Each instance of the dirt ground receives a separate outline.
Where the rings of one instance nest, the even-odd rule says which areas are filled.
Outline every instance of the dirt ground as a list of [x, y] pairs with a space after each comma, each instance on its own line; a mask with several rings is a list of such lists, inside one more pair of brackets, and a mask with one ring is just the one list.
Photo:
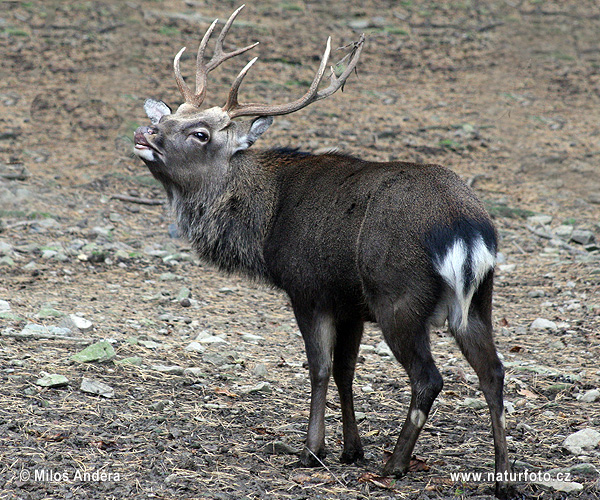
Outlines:
[[[392, 450], [409, 402], [408, 380], [397, 363], [379, 352], [380, 335], [374, 327], [365, 334], [355, 389], [366, 456], [363, 464], [340, 465], [341, 419], [336, 391], [331, 387], [326, 418], [329, 454], [322, 469], [301, 469], [295, 465], [307, 425], [309, 386], [302, 343], [284, 294], [222, 273], [196, 261], [186, 242], [173, 237], [172, 221], [165, 205], [139, 205], [111, 197], [121, 194], [161, 202], [165, 195], [132, 151], [132, 132], [147, 121], [141, 105], [146, 97], [159, 98], [175, 107], [182, 101], [172, 76], [172, 57], [183, 46], [189, 47], [182, 61], [184, 74], [191, 76], [195, 46], [213, 18], [226, 18], [238, 4], [228, 0], [0, 1], [0, 298], [11, 305], [0, 317], [0, 499], [85, 498], [235, 499], [240, 498], [402, 498], [417, 499], [490, 498], [492, 481], [454, 481], [451, 472], [492, 472], [493, 452], [488, 414], [473, 372], [445, 332], [432, 332], [432, 347], [446, 384], [416, 446], [415, 470], [396, 482], [377, 477], [386, 453]], [[600, 429], [600, 403], [581, 400], [581, 395], [600, 386], [600, 255], [598, 249], [569, 240], [570, 228], [600, 234], [600, 8], [595, 1], [498, 0], [308, 1], [250, 1], [229, 35], [229, 46], [261, 42], [253, 52], [260, 57], [240, 91], [245, 100], [283, 103], [299, 96], [312, 78], [328, 34], [337, 48], [367, 33], [367, 44], [357, 70], [341, 92], [296, 114], [278, 118], [257, 147], [287, 146], [312, 151], [334, 148], [372, 160], [400, 159], [444, 164], [468, 180], [491, 211], [500, 234], [502, 258], [497, 274], [494, 317], [498, 348], [506, 360], [509, 450], [516, 471], [545, 472], [587, 463], [600, 467], [600, 447], [573, 455], [563, 448], [565, 437], [584, 428]], [[591, 471], [571, 474], [581, 489], [568, 493], [530, 481], [519, 482], [519, 498], [600, 498], [598, 474]], [[245, 55], [210, 74], [208, 104], [221, 105], [235, 75], [247, 60]], [[116, 355], [107, 362], [76, 363], [69, 358], [89, 344], [106, 338]], [[87, 318], [94, 326], [65, 336], [51, 334], [68, 313]], [[108, 398], [80, 390], [83, 377], [109, 385], [115, 394]], [[46, 389], [35, 383], [44, 373], [66, 375], [68, 384]], [[199, 334], [226, 342], [202, 344], [202, 352], [185, 349]], [[537, 317], [554, 322], [548, 330], [531, 328]], [[30, 337], [21, 332], [31, 322], [43, 327]], [[132, 365], [118, 362], [136, 356]]]

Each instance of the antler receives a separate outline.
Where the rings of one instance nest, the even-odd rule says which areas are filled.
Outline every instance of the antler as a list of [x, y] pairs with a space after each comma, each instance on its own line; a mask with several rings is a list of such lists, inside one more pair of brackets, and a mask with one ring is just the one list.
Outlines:
[[336, 66], [350, 58], [348, 65], [340, 76], [336, 76], [332, 65], [331, 70], [331, 84], [326, 88], [318, 92], [318, 87], [322, 80], [331, 50], [331, 37], [328, 38], [325, 51], [322, 58], [320, 66], [306, 94], [297, 100], [287, 104], [277, 105], [270, 105], [250, 103], [241, 105], [238, 101], [238, 91], [242, 81], [251, 66], [256, 62], [257, 58], [252, 59], [237, 76], [230, 90], [226, 104], [222, 109], [227, 112], [232, 119], [241, 116], [270, 116], [288, 114], [296, 111], [314, 102], [334, 94], [338, 89], [343, 87], [348, 77], [355, 68], [364, 44], [366, 35], [362, 34], [357, 42], [353, 43], [353, 50], [335, 65]]
[[204, 63], [204, 54], [207, 44], [218, 21], [218, 18], [213, 22], [206, 32], [202, 40], [198, 50], [196, 64], [196, 90], [195, 94], [185, 82], [181, 74], [180, 67], [180, 57], [186, 49], [185, 47], [178, 52], [174, 59], [174, 72], [177, 85], [186, 102], [196, 107], [200, 107], [206, 95], [207, 74], [228, 59], [243, 53], [255, 47], [259, 42], [250, 45], [230, 52], [224, 52], [223, 47], [223, 42], [230, 28], [238, 14], [246, 5], [242, 5], [236, 10], [232, 14], [221, 31], [217, 40], [213, 56], [207, 64]]

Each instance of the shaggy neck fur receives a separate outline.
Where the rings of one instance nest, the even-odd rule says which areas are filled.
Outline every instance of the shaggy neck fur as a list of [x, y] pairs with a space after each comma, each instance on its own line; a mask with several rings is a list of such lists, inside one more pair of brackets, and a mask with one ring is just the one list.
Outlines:
[[228, 272], [237, 272], [255, 278], [268, 280], [263, 251], [264, 242], [274, 210], [275, 188], [273, 180], [266, 175], [257, 154], [250, 152], [240, 152], [233, 156], [228, 177], [219, 185], [205, 185], [198, 189], [187, 191], [179, 186], [171, 186], [171, 206], [175, 213], [179, 229], [188, 239], [201, 258]]

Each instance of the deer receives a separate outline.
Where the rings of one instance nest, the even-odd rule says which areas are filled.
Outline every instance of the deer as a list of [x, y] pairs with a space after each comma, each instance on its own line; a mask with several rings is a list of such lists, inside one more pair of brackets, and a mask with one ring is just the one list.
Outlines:
[[304, 343], [308, 362], [311, 393], [307, 437], [300, 455], [300, 466], [318, 466], [326, 455], [324, 413], [329, 382], [332, 374], [340, 399], [343, 440], [342, 463], [353, 463], [365, 458], [356, 418], [352, 386], [365, 322], [377, 323], [395, 358], [407, 373], [411, 388], [410, 406], [392, 454], [383, 467], [382, 475], [401, 477], [407, 473], [415, 444], [444, 382], [431, 354], [429, 332], [445, 325], [476, 374], [490, 412], [495, 456], [496, 495], [507, 491], [509, 467], [503, 397], [504, 369], [495, 347], [492, 320], [492, 300], [495, 263], [498, 245], [496, 228], [480, 200], [458, 175], [440, 165], [403, 162], [373, 162], [336, 152], [315, 154], [289, 149], [250, 149], [272, 124], [274, 116], [293, 113], [340, 90], [355, 69], [365, 42], [364, 33], [342, 60], [343, 72], [331, 67], [330, 85], [320, 89], [331, 51], [331, 36], [311, 85], [303, 96], [286, 104], [239, 103], [238, 95], [241, 82], [258, 58], [254, 58], [237, 74], [224, 106], [201, 109], [207, 93], [207, 74], [225, 61], [248, 51], [259, 42], [226, 52], [222, 44], [243, 5], [228, 18], [216, 41], [213, 55], [207, 63], [204, 53], [218, 20], [211, 24], [200, 43], [196, 59], [196, 91], [191, 90], [180, 72], [181, 49], [173, 60], [175, 79], [184, 101], [174, 113], [166, 103], [148, 98], [143, 105], [151, 124], [139, 127], [134, 134], [134, 151], [164, 188], [179, 229], [202, 260], [227, 273], [237, 273], [281, 289], [287, 294]]

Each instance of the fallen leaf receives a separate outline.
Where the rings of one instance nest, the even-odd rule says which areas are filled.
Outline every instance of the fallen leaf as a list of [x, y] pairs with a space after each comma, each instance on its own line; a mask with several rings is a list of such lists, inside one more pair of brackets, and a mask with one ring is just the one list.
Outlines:
[[523, 388], [518, 391], [518, 394], [526, 397], [529, 398], [537, 399], [539, 396], [535, 393], [527, 389]]
[[430, 470], [430, 466], [426, 464], [427, 463], [423, 460], [414, 456], [410, 459], [409, 471], [414, 472], [425, 472]]
[[397, 480], [392, 477], [383, 477], [378, 475], [374, 473], [363, 473], [358, 479], [359, 482], [367, 482], [375, 485], [382, 488], [389, 489], [394, 489], [395, 484]]
[[235, 393], [231, 392], [229, 389], [225, 388], [216, 387], [215, 389], [215, 393], [218, 394], [227, 396], [233, 398], [240, 397]]
[[518, 346], [514, 346], [509, 349], [509, 352], [521, 352], [523, 349], [523, 347], [516, 345]]

